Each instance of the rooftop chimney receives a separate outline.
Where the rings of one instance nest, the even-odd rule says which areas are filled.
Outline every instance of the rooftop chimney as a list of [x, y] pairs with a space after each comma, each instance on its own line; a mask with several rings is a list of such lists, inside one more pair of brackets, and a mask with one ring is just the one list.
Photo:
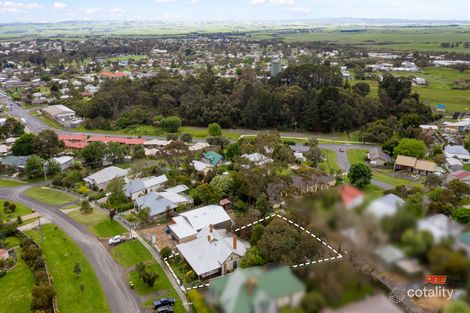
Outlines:
[[235, 235], [233, 235], [232, 240], [233, 245], [233, 249], [236, 250], [237, 248], [237, 236]]
[[249, 277], [251, 278], [248, 278], [245, 284], [246, 286], [247, 293], [251, 296], [253, 293], [254, 288], [256, 283], [255, 279], [253, 277]]
[[213, 233], [214, 227], [214, 225], [212, 224], [210, 224], [209, 229], [210, 229], [210, 233]]
[[209, 243], [211, 240], [211, 236], [209, 235], [207, 237]]

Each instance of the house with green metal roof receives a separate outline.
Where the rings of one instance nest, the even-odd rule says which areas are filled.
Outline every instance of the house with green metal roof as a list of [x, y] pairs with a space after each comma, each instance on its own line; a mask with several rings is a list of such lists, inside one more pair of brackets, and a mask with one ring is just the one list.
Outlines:
[[18, 156], [10, 155], [0, 159], [0, 164], [6, 167], [7, 167], [18, 169], [24, 169], [28, 160], [30, 156]]
[[257, 267], [246, 269], [237, 269], [230, 275], [219, 277], [211, 281], [209, 296], [209, 302], [226, 313], [275, 313], [280, 312], [281, 308], [289, 307], [294, 308], [299, 305], [305, 293], [305, 287], [287, 266], [281, 266], [273, 269], [266, 269], [262, 267]]
[[470, 230], [469, 232], [465, 232], [460, 235], [457, 239], [455, 244], [455, 248], [458, 250], [462, 250], [466, 252], [467, 255], [470, 259]]
[[210, 163], [213, 166], [215, 166], [219, 164], [223, 158], [221, 155], [213, 151], [208, 151], [203, 154], [203, 159]]

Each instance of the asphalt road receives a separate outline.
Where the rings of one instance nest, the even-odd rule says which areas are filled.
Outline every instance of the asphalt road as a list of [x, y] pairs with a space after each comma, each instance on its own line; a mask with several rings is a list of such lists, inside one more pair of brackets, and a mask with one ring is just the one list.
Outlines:
[[3, 103], [8, 105], [11, 114], [18, 118], [23, 120], [26, 124], [26, 128], [32, 132], [37, 133], [49, 128], [50, 127], [39, 119], [31, 115], [30, 115], [28, 111], [24, 109], [10, 98], [11, 97], [5, 96], [0, 96], [0, 101]]
[[22, 192], [31, 187], [31, 185], [23, 185], [25, 186], [0, 188], [0, 198], [14, 201], [34, 209], [36, 211], [66, 232], [79, 246], [92, 266], [103, 288], [112, 313], [135, 313], [142, 312], [134, 295], [127, 282], [127, 278], [122, 275], [120, 268], [100, 241], [99, 241], [82, 225], [72, 219], [62, 212], [56, 207], [49, 206], [30, 198], [26, 197]]

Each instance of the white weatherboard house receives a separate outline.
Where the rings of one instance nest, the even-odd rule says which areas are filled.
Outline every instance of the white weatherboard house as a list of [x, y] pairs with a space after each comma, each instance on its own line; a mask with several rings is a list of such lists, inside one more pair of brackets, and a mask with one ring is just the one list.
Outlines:
[[391, 216], [395, 214], [399, 208], [400, 208], [406, 203], [401, 198], [393, 194], [389, 194], [371, 202], [369, 206], [367, 207], [366, 211], [376, 217], [376, 218], [381, 219], [387, 216]]
[[153, 176], [140, 179], [127, 180], [124, 188], [124, 192], [127, 197], [133, 199], [131, 200], [136, 200], [139, 196], [147, 194], [151, 192], [158, 191], [168, 180], [165, 174], [157, 177]]
[[177, 245], [176, 248], [184, 259], [186, 260], [197, 275], [201, 278], [206, 278], [220, 275], [224, 275], [234, 270], [239, 266], [241, 257], [245, 255], [248, 245], [238, 239], [236, 235], [228, 236], [225, 229], [216, 229], [211, 225], [204, 228], [199, 232], [194, 240]]
[[113, 179], [123, 177], [128, 175], [128, 171], [117, 167], [112, 166], [106, 168], [87, 177], [83, 179], [89, 188], [99, 190], [104, 190], [107, 186]]
[[220, 205], [209, 205], [196, 209], [181, 213], [172, 219], [172, 223], [168, 226], [172, 236], [178, 243], [184, 243], [196, 239], [197, 233], [202, 229], [211, 225], [218, 229], [229, 229], [232, 222], [230, 217]]

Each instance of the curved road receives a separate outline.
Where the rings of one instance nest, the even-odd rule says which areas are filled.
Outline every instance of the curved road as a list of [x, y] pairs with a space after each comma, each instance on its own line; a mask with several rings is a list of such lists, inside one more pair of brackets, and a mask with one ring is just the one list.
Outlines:
[[101, 242], [96, 239], [87, 229], [86, 227], [78, 223], [59, 210], [57, 207], [49, 206], [28, 197], [23, 194], [25, 190], [31, 187], [31, 185], [23, 185], [25, 186], [0, 188], [0, 198], [17, 202], [32, 208], [46, 218], [66, 232], [80, 247], [93, 268], [103, 288], [109, 304], [112, 313], [136, 313], [141, 312], [138, 303], [131, 290], [128, 286], [127, 279], [122, 275], [119, 267]]

